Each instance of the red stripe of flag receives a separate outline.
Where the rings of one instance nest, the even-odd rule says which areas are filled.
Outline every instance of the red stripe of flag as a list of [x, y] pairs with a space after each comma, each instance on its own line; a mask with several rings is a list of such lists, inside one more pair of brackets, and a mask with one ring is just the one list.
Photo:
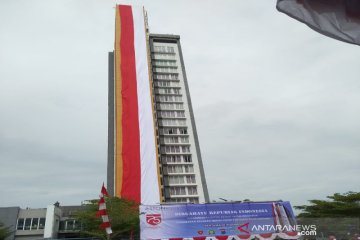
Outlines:
[[98, 205], [103, 204], [101, 203], [105, 203], [105, 201], [103, 197], [101, 197], [98, 203]]
[[103, 195], [104, 196], [109, 196], [109, 195], [104, 185], [104, 182], [102, 186], [101, 192]]
[[97, 216], [98, 218], [102, 216], [107, 215], [107, 213], [106, 209], [101, 209], [103, 210], [98, 210], [96, 214], [96, 218]]
[[138, 109], [137, 86], [134, 42], [134, 28], [132, 10], [131, 6], [120, 5], [119, 8], [121, 21], [121, 38], [120, 42], [121, 56], [121, 68], [122, 90], [122, 125], [123, 135], [122, 144], [123, 174], [121, 196], [128, 199], [132, 199], [140, 203], [140, 186], [141, 182], [140, 167], [140, 141], [139, 124]]
[[100, 227], [101, 228], [103, 229], [111, 227], [109, 222], [105, 222], [101, 224]]

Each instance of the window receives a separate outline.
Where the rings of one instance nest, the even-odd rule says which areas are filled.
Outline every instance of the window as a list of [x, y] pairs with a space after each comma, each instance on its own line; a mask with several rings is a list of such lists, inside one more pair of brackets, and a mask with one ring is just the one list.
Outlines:
[[60, 231], [64, 231], [66, 228], [66, 221], [60, 221], [59, 228]]
[[31, 226], [31, 223], [32, 219], [30, 218], [26, 218], [25, 221], [24, 230], [30, 230]]
[[177, 129], [175, 128], [171, 128], [169, 129], [168, 130], [168, 134], [176, 134], [177, 133]]
[[176, 137], [165, 137], [164, 140], [165, 143], [178, 143], [178, 138]]
[[167, 52], [172, 53], [174, 53], [174, 47], [172, 47], [168, 46], [167, 48]]
[[178, 102], [182, 102], [182, 97], [180, 96], [175, 96], [175, 101]]
[[189, 138], [187, 137], [180, 137], [180, 142], [183, 143], [189, 143]]
[[175, 54], [171, 53], [162, 52], [155, 50], [156, 53], [154, 55], [155, 59], [159, 59], [163, 60], [170, 59], [172, 60], [175, 59]]
[[[166, 103], [158, 103], [157, 106], [158, 109], [163, 110], [174, 110], [175, 107], [174, 104]], [[171, 90], [169, 89], [164, 89], [167, 90]]]
[[169, 183], [170, 184], [181, 184], [185, 183], [184, 178], [183, 176], [170, 176], [168, 177]]
[[197, 198], [189, 198], [189, 202], [194, 203], [199, 203], [199, 199]]
[[189, 175], [191, 176], [186, 176], [186, 182], [189, 183], [196, 183], [195, 178], [195, 176], [193, 175]]
[[164, 151], [165, 149], [165, 153], [180, 153], [180, 147], [178, 146], [164, 146], [166, 147], [162, 147], [162, 153], [164, 153], [163, 149]]
[[74, 225], [75, 229], [76, 230], [81, 230], [81, 223], [80, 222], [75, 220], [75, 227]]
[[162, 112], [158, 112], [158, 116], [160, 117], [167, 118], [174, 118], [176, 115], [177, 114], [173, 111], [160, 111]]
[[178, 75], [176, 74], [170, 74], [169, 76], [171, 80], [178, 80]]
[[38, 223], [39, 219], [37, 218], [33, 218], [31, 228], [31, 230], [37, 230], [38, 228]]
[[67, 230], [74, 230], [74, 225], [75, 227], [74, 220], [66, 220], [66, 226], [67, 224], [66, 229]]
[[160, 152], [163, 154], [167, 153], [166, 152], [166, 147], [162, 146], [160, 149]]
[[162, 81], [160, 82], [156, 82], [156, 86], [163, 87], [170, 87], [170, 82]]
[[155, 65], [160, 66], [166, 66], [170, 65], [170, 61], [162, 60], [156, 60], [154, 61]]
[[185, 128], [181, 128], [179, 129], [180, 133], [181, 134], [187, 134], [187, 129]]
[[162, 126], [176, 126], [177, 124], [176, 120], [172, 119], [164, 119], [166, 120], [159, 121], [159, 125]]
[[189, 153], [190, 151], [190, 147], [188, 146], [182, 146], [182, 152], [185, 153]]
[[178, 120], [178, 125], [181, 126], [186, 126], [186, 120]]
[[39, 229], [44, 229], [45, 225], [45, 218], [40, 218], [39, 223]]
[[193, 166], [184, 166], [186, 174], [187, 173], [193, 173], [194, 171]]
[[191, 195], [197, 195], [197, 188], [195, 187], [187, 187], [188, 190], [188, 194]]
[[185, 113], [183, 112], [177, 112], [177, 117], [185, 117]]
[[19, 230], [23, 230], [24, 226], [24, 219], [23, 218], [19, 218], [17, 224], [17, 228], [15, 229]]
[[184, 109], [183, 104], [175, 104], [175, 108], [179, 110], [180, 108], [180, 110]]
[[59, 230], [62, 231], [69, 231], [80, 230], [81, 228], [81, 224], [77, 221], [73, 219], [65, 219], [67, 220], [60, 221], [60, 225]]
[[155, 67], [153, 70], [153, 71], [158, 72], [165, 73], [169, 73], [170, 71], [170, 69], [165, 67]]
[[160, 128], [160, 134], [170, 134], [168, 135], [173, 134], [177, 134], [177, 129], [175, 128]]
[[176, 61], [162, 60], [155, 60], [154, 62], [156, 66], [176, 66]]
[[179, 87], [180, 86], [178, 82], [171, 82], [171, 86], [174, 87]]
[[[17, 222], [17, 226], [16, 229], [19, 230], [34, 230], [43, 229], [43, 226], [42, 228], [39, 226], [39, 218], [29, 218], [23, 219], [24, 218], [19, 218]], [[45, 225], [45, 218], [44, 218], [40, 218], [40, 221], [43, 219], [43, 223], [41, 224]]]
[[183, 169], [182, 166], [177, 166], [178, 165], [174, 166], [167, 166], [168, 172], [169, 173], [183, 173]]
[[172, 198], [170, 199], [166, 199], [166, 202], [179, 203], [186, 203], [187, 202], [187, 198]]
[[154, 51], [157, 52], [162, 52], [160, 53], [166, 52], [166, 50], [165, 46], [154, 46]]
[[159, 79], [166, 80], [170, 80], [170, 75], [168, 74], [158, 74], [157, 77]]
[[170, 187], [170, 194], [173, 195], [186, 195], [185, 187]]
[[192, 160], [191, 155], [185, 155], [184, 157], [183, 155], [184, 161], [184, 162], [188, 163], [192, 162]]
[[180, 163], [181, 161], [181, 156], [177, 156], [179, 155], [175, 156], [163, 156], [161, 157], [163, 162], [170, 163]]
[[155, 93], [162, 94], [164, 90], [162, 89], [155, 89]]

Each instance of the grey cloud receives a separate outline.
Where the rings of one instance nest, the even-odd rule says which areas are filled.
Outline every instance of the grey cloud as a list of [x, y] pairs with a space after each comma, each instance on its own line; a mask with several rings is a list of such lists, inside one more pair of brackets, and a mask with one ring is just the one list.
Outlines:
[[[281, 14], [275, 10], [275, 1], [192, 1], [126, 1], [130, 4], [145, 5], [149, 15], [150, 31], [158, 33], [180, 34], [201, 147], [211, 199], [222, 197], [234, 200], [249, 198], [254, 200], [289, 199], [295, 204], [305, 204], [307, 199], [320, 198], [335, 192], [359, 191], [359, 145], [360, 131], [358, 61], [360, 55], [356, 47], [325, 38]], [[112, 50], [114, 41], [114, 7], [117, 1], [71, 0], [53, 1], [2, 0], [0, 4], [0, 143], [0, 206], [17, 205], [35, 207], [43, 207], [56, 201], [69, 204], [78, 204], [82, 200], [96, 197], [106, 174], [107, 100], [107, 52]]]

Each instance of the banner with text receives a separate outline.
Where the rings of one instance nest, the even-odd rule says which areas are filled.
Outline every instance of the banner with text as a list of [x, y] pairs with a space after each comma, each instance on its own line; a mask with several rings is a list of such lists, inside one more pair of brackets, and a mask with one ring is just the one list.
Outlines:
[[294, 214], [291, 206], [289, 202], [282, 202], [277, 202], [220, 203], [204, 204], [189, 204], [167, 205], [141, 205], [140, 211], [141, 239], [180, 239], [184, 238], [197, 240], [206, 239], [232, 240], [233, 239], [251, 239], [255, 237], [262, 239], [272, 239], [279, 237], [286, 239], [293, 239], [297, 238], [297, 231], [291, 227], [296, 225]]

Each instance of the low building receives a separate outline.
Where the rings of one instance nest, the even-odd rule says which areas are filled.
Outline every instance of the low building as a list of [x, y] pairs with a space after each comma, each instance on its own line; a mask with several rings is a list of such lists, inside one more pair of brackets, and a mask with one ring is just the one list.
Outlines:
[[81, 227], [80, 223], [74, 219], [74, 215], [76, 212], [85, 208], [85, 206], [60, 206], [57, 202], [53, 205], [50, 205], [46, 208], [32, 209], [28, 208], [22, 209], [19, 207], [0, 207], [0, 221], [7, 227], [9, 227], [12, 233], [6, 240], [28, 240], [51, 239], [78, 238]]

